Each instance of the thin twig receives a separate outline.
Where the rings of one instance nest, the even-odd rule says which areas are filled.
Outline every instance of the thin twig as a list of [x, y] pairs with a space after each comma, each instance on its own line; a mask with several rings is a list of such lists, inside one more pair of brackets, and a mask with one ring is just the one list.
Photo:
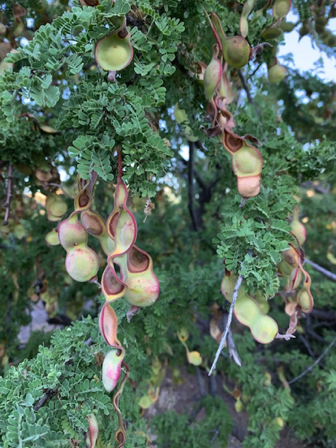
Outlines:
[[324, 268], [317, 264], [305, 258], [305, 262], [310, 265], [319, 272], [331, 280], [336, 282], [336, 274], [333, 273]]
[[259, 115], [259, 111], [251, 95], [248, 85], [244, 76], [240, 69], [239, 71], [238, 69], [238, 74], [241, 81], [243, 87], [246, 93], [248, 100], [248, 102], [254, 106], [256, 114]]
[[262, 63], [263, 62], [259, 63], [257, 67], [256, 68], [249, 77], [248, 79], [251, 79], [259, 69], [261, 67]]
[[314, 368], [322, 359], [326, 355], [336, 342], [336, 336], [329, 345], [324, 351], [316, 360], [314, 363], [301, 373], [301, 374], [290, 381], [287, 383], [291, 384], [295, 382], [300, 379], [308, 373], [314, 369]]
[[47, 401], [54, 396], [57, 392], [57, 390], [55, 389], [47, 389], [47, 391], [45, 393], [40, 399], [33, 407], [34, 411], [37, 411], [46, 404]]
[[13, 168], [11, 164], [10, 164], [8, 168], [7, 183], [7, 192], [5, 205], [4, 205], [6, 209], [4, 221], [3, 222], [3, 226], [9, 225], [8, 224], [10, 213], [10, 207], [12, 192], [12, 178]]
[[188, 205], [189, 211], [194, 231], [199, 231], [198, 227], [197, 222], [194, 206], [194, 144], [193, 142], [189, 142], [189, 151], [188, 174], [188, 200], [189, 198]]
[[197, 367], [196, 372], [197, 379], [198, 381], [199, 387], [201, 394], [202, 397], [206, 396], [207, 394], [205, 387], [205, 386], [201, 371], [199, 367]]
[[242, 275], [239, 275], [236, 283], [234, 289], [228, 317], [227, 323], [218, 349], [216, 353], [215, 358], [208, 375], [210, 376], [215, 368], [219, 357], [223, 348], [225, 344], [226, 338], [231, 324], [234, 307], [238, 296], [239, 289], [241, 285], [243, 279]]

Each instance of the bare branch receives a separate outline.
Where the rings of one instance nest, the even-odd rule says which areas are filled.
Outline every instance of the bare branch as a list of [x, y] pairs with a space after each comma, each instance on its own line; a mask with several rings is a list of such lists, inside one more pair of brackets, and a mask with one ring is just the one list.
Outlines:
[[198, 227], [196, 215], [194, 207], [194, 144], [193, 142], [189, 142], [189, 151], [188, 174], [188, 206], [191, 219], [194, 231], [199, 231]]
[[315, 366], [319, 364], [319, 363], [323, 358], [330, 350], [336, 342], [336, 336], [329, 345], [324, 351], [316, 360], [313, 364], [303, 371], [301, 374], [290, 381], [287, 383], [291, 384], [295, 382], [300, 379], [308, 373], [313, 370]]
[[216, 353], [215, 358], [208, 375], [210, 376], [215, 368], [219, 357], [225, 344], [226, 338], [229, 331], [232, 320], [232, 317], [235, 304], [238, 297], [239, 288], [240, 288], [243, 279], [242, 275], [239, 275], [236, 283], [234, 289], [228, 317], [226, 326], [218, 349]]
[[331, 272], [319, 265], [305, 258], [305, 262], [310, 265], [316, 270], [321, 273], [325, 276], [331, 280], [336, 282], [336, 274], [335, 274]]
[[11, 164], [10, 164], [8, 168], [7, 183], [7, 192], [5, 205], [4, 205], [6, 209], [5, 216], [3, 223], [3, 227], [4, 226], [8, 225], [8, 222], [10, 214], [10, 207], [12, 192], [12, 178], [13, 168]]
[[250, 90], [248, 86], [247, 82], [241, 70], [238, 70], [238, 74], [241, 81], [243, 87], [246, 93], [248, 100], [248, 102], [254, 106], [255, 111], [257, 115], [259, 115], [259, 111], [251, 95]]

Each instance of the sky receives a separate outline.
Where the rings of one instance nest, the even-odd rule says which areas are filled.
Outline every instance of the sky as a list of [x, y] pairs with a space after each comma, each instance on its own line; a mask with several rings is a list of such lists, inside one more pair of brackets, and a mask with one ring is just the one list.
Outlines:
[[[309, 70], [316, 70], [316, 65], [313, 64], [322, 57], [325, 68], [319, 70], [318, 75], [323, 79], [329, 81], [335, 81], [336, 75], [336, 48], [335, 51], [335, 56], [331, 58], [327, 56], [314, 45], [315, 48], [312, 47], [312, 41], [310, 36], [304, 36], [299, 42], [299, 25], [296, 29], [289, 33], [284, 33], [285, 40], [285, 44], [280, 46], [278, 56], [281, 62], [281, 56], [287, 55], [289, 53], [293, 53], [294, 64], [289, 64], [302, 72]], [[331, 19], [328, 23], [327, 28], [335, 34], [336, 32], [336, 19]], [[287, 17], [287, 21], [295, 23], [297, 22], [297, 16], [290, 12]], [[287, 61], [284, 65], [288, 65]]]

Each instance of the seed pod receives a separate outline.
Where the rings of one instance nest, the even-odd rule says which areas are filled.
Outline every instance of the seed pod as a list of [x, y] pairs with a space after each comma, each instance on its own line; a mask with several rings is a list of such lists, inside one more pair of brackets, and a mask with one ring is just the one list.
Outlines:
[[126, 24], [125, 23], [114, 32], [98, 41], [95, 48], [95, 58], [97, 63], [102, 69], [110, 72], [122, 70], [130, 64], [133, 58], [133, 49], [130, 40], [130, 35], [126, 28]]
[[260, 175], [263, 163], [261, 154], [257, 149], [249, 145], [248, 146], [245, 142], [241, 149], [232, 154], [232, 168], [237, 177], [238, 185], [238, 191], [241, 196], [246, 198], [258, 195], [260, 191]]
[[107, 344], [110, 346], [120, 345], [119, 341], [117, 340], [118, 320], [115, 312], [107, 301], [103, 306], [99, 316], [99, 325], [100, 331]]
[[60, 243], [65, 250], [67, 251], [80, 245], [85, 245], [88, 240], [88, 235], [82, 223], [78, 221], [77, 215], [72, 215], [67, 219], [61, 222], [58, 227], [58, 235]]
[[279, 37], [283, 34], [283, 30], [280, 28], [280, 24], [278, 22], [267, 29], [262, 33], [262, 38], [268, 41], [271, 40], [277, 39]]
[[291, 0], [275, 0], [274, 4], [273, 5], [273, 17], [277, 20], [281, 19], [287, 15], [290, 10], [291, 6]]
[[248, 34], [248, 17], [250, 14], [253, 8], [255, 1], [256, 0], [246, 0], [248, 1], [244, 4], [240, 20], [240, 31], [241, 35], [245, 38]]
[[45, 240], [48, 245], [51, 246], [59, 245], [60, 244], [58, 234], [57, 228], [56, 228], [52, 230], [46, 235]]
[[282, 66], [277, 63], [271, 67], [268, 68], [268, 78], [269, 82], [274, 83], [278, 83], [282, 81], [285, 77], [287, 75], [287, 71], [285, 67]]
[[204, 88], [206, 96], [208, 100], [212, 100], [217, 88], [221, 82], [222, 72], [222, 65], [218, 58], [219, 48], [218, 44], [215, 44], [214, 46], [212, 59], [210, 63], [207, 67], [204, 74]]
[[297, 301], [303, 312], [308, 313], [312, 311], [314, 304], [313, 296], [312, 295], [310, 291], [311, 281], [311, 279], [308, 273], [304, 271], [305, 277], [304, 283], [302, 289], [298, 292], [297, 297]]
[[119, 279], [116, 274], [114, 268], [109, 265], [107, 265], [103, 273], [101, 281], [102, 290], [107, 301], [110, 302], [114, 301], [124, 296], [127, 288], [126, 284]]
[[234, 93], [233, 93], [231, 84], [227, 76], [227, 73], [223, 71], [223, 72], [219, 88], [219, 93], [220, 97], [224, 100], [225, 104], [231, 104], [234, 100]]
[[89, 430], [87, 436], [86, 442], [88, 447], [91, 448], [95, 448], [98, 437], [98, 422], [94, 414], [92, 414], [88, 416], [87, 417], [89, 424]]
[[102, 217], [98, 213], [88, 209], [81, 213], [81, 221], [87, 232], [91, 235], [99, 239], [102, 248], [105, 254], [108, 255], [115, 250], [115, 243], [112, 238], [111, 239], [107, 233], [105, 223]]
[[238, 296], [234, 309], [234, 313], [239, 322], [246, 326], [252, 326], [255, 320], [258, 320], [260, 316], [260, 310], [258, 305], [256, 301], [250, 297], [243, 293], [239, 298]]
[[120, 377], [121, 369], [121, 364], [123, 360], [124, 356], [124, 351], [120, 346], [120, 348], [109, 351], [105, 357], [102, 368], [102, 379], [105, 390], [109, 393], [113, 391], [117, 384]]
[[250, 56], [251, 50], [250, 46], [244, 37], [238, 36], [234, 36], [226, 39], [223, 43], [223, 55], [225, 60], [228, 64], [230, 66], [238, 69], [244, 67], [248, 63]]
[[263, 314], [267, 314], [269, 311], [270, 306], [268, 301], [267, 296], [263, 296], [260, 291], [257, 291], [254, 297], [255, 299], [258, 303], [260, 309]]
[[280, 27], [284, 32], [289, 32], [293, 31], [294, 27], [295, 29], [295, 24], [291, 22], [282, 21], [284, 22], [281, 22]]
[[298, 206], [295, 206], [293, 210], [291, 227], [293, 233], [296, 237], [301, 245], [303, 245], [306, 239], [306, 230], [304, 226], [299, 220], [299, 210]]
[[255, 320], [250, 328], [252, 334], [254, 338], [259, 342], [263, 344], [268, 344], [274, 340], [278, 332], [278, 326], [274, 319], [269, 316], [265, 315], [260, 315], [259, 319]]
[[99, 269], [99, 262], [97, 254], [90, 248], [84, 245], [83, 246], [68, 250], [65, 262], [67, 272], [73, 279], [79, 282], [86, 282], [92, 280], [96, 276]]
[[62, 199], [59, 195], [54, 194], [47, 196], [46, 205], [47, 217], [49, 221], [59, 221], [66, 212], [67, 210], [67, 205]]

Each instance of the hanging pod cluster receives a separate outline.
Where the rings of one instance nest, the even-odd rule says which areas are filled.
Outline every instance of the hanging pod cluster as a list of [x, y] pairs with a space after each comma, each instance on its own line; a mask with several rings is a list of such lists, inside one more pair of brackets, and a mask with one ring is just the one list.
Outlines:
[[[100, 331], [110, 350], [105, 357], [102, 368], [102, 381], [107, 392], [112, 392], [116, 387], [121, 374], [122, 366], [127, 370], [113, 398], [113, 405], [118, 415], [119, 425], [115, 437], [119, 447], [125, 446], [126, 435], [119, 406], [119, 400], [129, 373], [129, 367], [124, 363], [125, 350], [117, 339], [118, 319], [110, 303], [122, 297], [131, 304], [130, 310], [127, 314], [128, 320], [142, 308], [152, 304], [157, 300], [159, 293], [159, 283], [154, 273], [152, 260], [148, 253], [134, 245], [137, 235], [137, 226], [135, 218], [127, 206], [128, 191], [121, 178], [121, 166], [114, 197], [114, 208], [106, 223], [100, 214], [91, 209], [93, 190], [97, 176], [94, 172], [88, 182], [79, 180], [79, 192], [75, 199], [74, 212], [65, 220], [60, 223], [57, 230], [60, 244], [67, 251], [66, 260], [66, 270], [71, 277], [80, 282], [90, 281], [97, 282], [97, 276], [99, 265], [98, 256], [87, 244], [89, 234], [99, 239], [102, 249], [107, 256], [107, 265], [102, 276], [101, 285], [106, 301], [99, 316], [99, 325]], [[77, 219], [80, 214], [81, 220]]]
[[[237, 299], [234, 308], [234, 313], [238, 321], [249, 328], [254, 339], [263, 344], [267, 344], [273, 341], [278, 336], [278, 326], [275, 320], [261, 311], [261, 307], [257, 300], [246, 293], [242, 284], [239, 290]], [[233, 295], [236, 283], [237, 283], [237, 276], [233, 273], [226, 270], [221, 285], [221, 291], [225, 298], [230, 302], [232, 302]], [[265, 299], [258, 299], [262, 302]]]
[[[228, 65], [235, 67], [240, 67], [248, 62], [250, 54], [250, 48], [246, 40], [242, 37], [237, 36], [233, 38], [227, 39], [223, 31], [218, 17], [213, 13], [211, 13], [211, 26], [217, 40], [217, 42], [214, 46], [212, 60], [205, 70], [204, 75], [204, 88], [206, 97], [209, 102], [208, 111], [213, 118], [212, 127], [204, 132], [209, 136], [217, 136], [231, 157], [232, 169], [237, 177], [238, 189], [239, 194], [244, 198], [248, 198], [258, 195], [260, 188], [262, 167], [263, 163], [261, 154], [257, 148], [249, 143], [258, 145], [258, 141], [255, 137], [248, 135], [242, 137], [232, 132], [235, 125], [232, 115], [226, 107], [234, 101], [234, 96], [227, 72]], [[226, 49], [232, 45], [238, 42], [237, 47], [232, 50], [232, 59]], [[237, 64], [232, 60], [242, 54], [243, 65]], [[220, 52], [226, 61], [224, 66], [219, 58]], [[246, 46], [244, 42], [248, 45], [248, 51], [246, 51]], [[230, 43], [225, 43], [228, 39]]]

